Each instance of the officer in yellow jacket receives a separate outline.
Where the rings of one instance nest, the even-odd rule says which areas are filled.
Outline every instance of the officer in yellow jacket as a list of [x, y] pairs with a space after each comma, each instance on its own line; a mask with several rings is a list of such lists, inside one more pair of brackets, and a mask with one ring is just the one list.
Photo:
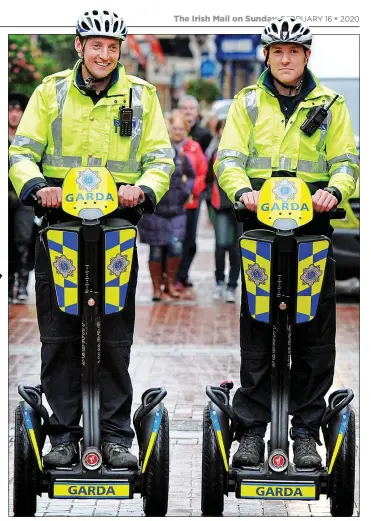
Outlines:
[[[80, 58], [72, 70], [66, 70], [45, 78], [31, 98], [10, 148], [10, 165], [9, 176], [20, 199], [26, 204], [31, 204], [34, 196], [40, 198], [44, 207], [56, 209], [48, 217], [48, 224], [72, 219], [61, 211], [61, 186], [68, 169], [79, 166], [107, 166], [117, 183], [120, 207], [126, 207], [124, 216], [136, 224], [139, 215], [135, 207], [144, 197], [147, 211], [151, 212], [169, 188], [171, 175], [174, 169], [173, 155], [166, 127], [154, 86], [143, 80], [127, 74], [119, 61], [121, 45], [127, 34], [127, 28], [122, 18], [112, 11], [96, 9], [87, 11], [81, 15], [77, 23], [75, 46]], [[50, 440], [53, 448], [44, 458], [45, 466], [63, 466], [78, 461], [82, 430], [79, 424], [81, 413], [80, 362], [81, 336], [79, 318], [60, 312], [52, 286], [48, 257], [39, 240], [36, 246], [35, 276], [36, 280], [36, 301], [42, 351], [41, 383], [52, 412]], [[135, 318], [135, 294], [138, 266], [135, 252], [126, 308], [118, 314], [104, 316], [102, 324], [101, 418], [103, 458], [108, 465], [114, 467], [137, 467], [137, 459], [129, 452], [134, 434], [130, 424], [130, 418], [133, 390], [128, 370]], [[128, 135], [122, 137], [118, 129], [120, 107], [126, 107], [129, 121]]]
[[[300, 128], [307, 119], [310, 109], [329, 104], [337, 94], [320, 84], [307, 66], [311, 51], [312, 36], [308, 26], [295, 18], [282, 17], [272, 21], [264, 28], [261, 39], [268, 69], [262, 73], [256, 84], [245, 88], [237, 94], [230, 109], [220, 144], [214, 168], [219, 184], [233, 202], [240, 200], [249, 210], [256, 211], [260, 188], [266, 179], [272, 176], [297, 176], [304, 180], [311, 190], [314, 209], [318, 213], [312, 223], [300, 229], [303, 234], [323, 234], [330, 238], [333, 230], [327, 212], [353, 193], [359, 173], [359, 160], [347, 107], [343, 96], [339, 95], [331, 107], [326, 118], [312, 135], [308, 135]], [[291, 434], [293, 440], [294, 462], [298, 467], [320, 466], [321, 459], [316, 449], [316, 442], [320, 444], [319, 429], [325, 406], [324, 396], [332, 385], [335, 360], [336, 307], [335, 288], [335, 265], [330, 253], [325, 276], [319, 309], [315, 319], [294, 328], [292, 341], [291, 398], [289, 414], [293, 416]], [[248, 312], [245, 290], [241, 304], [241, 386], [235, 393], [233, 407], [237, 417], [239, 447], [234, 457], [234, 464], [256, 465], [264, 459], [264, 436], [270, 417], [270, 351], [272, 332], [270, 327], [251, 318]], [[245, 231], [265, 227], [252, 217], [245, 225]]]

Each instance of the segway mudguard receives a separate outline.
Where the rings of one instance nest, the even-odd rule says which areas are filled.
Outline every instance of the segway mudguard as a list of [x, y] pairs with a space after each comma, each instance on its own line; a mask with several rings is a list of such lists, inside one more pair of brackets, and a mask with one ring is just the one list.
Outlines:
[[164, 411], [164, 404], [160, 401], [166, 396], [167, 392], [164, 388], [152, 388], [145, 391], [142, 396], [142, 403], [136, 411], [133, 418], [133, 422], [137, 436], [139, 448], [139, 458], [142, 466], [141, 470], [143, 476], [145, 474], [150, 457], [155, 444]]
[[20, 401], [19, 405], [21, 409], [25, 426], [27, 430], [27, 434], [36, 460], [38, 469], [42, 472], [42, 458], [41, 453], [44, 442], [42, 432], [41, 420], [39, 415], [24, 401]]
[[[327, 462], [328, 474], [331, 475], [336, 459], [340, 451], [348, 425], [350, 415], [352, 408], [349, 402], [353, 399], [353, 392], [349, 389], [341, 389], [333, 392], [330, 396], [328, 402], [329, 404], [326, 410], [322, 424], [322, 429], [324, 434], [324, 438], [327, 449]], [[344, 405], [342, 406], [342, 401]]]
[[211, 401], [208, 402], [209, 408], [211, 421], [217, 442], [220, 454], [224, 464], [225, 470], [228, 474], [229, 468], [229, 449], [230, 445], [229, 436], [229, 419], [225, 414], [216, 404]]

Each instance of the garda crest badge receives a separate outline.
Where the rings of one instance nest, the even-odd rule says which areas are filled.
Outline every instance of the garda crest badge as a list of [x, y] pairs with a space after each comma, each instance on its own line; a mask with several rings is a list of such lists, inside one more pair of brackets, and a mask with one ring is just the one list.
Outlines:
[[65, 278], [66, 278], [73, 275], [73, 273], [76, 269], [76, 268], [73, 264], [72, 260], [68, 259], [65, 255], [61, 255], [60, 257], [56, 257], [55, 261], [53, 265], [56, 269], [57, 273], [61, 275]]
[[87, 168], [87, 169], [79, 173], [79, 175], [76, 180], [81, 189], [83, 189], [89, 192], [99, 187], [100, 181], [101, 183], [101, 178], [99, 177], [98, 172]]
[[277, 198], [283, 201], [283, 202], [287, 202], [294, 197], [297, 192], [295, 185], [286, 179], [277, 182], [273, 191]]
[[319, 266], [314, 266], [316, 265], [312, 264], [307, 268], [304, 268], [303, 273], [300, 278], [304, 284], [305, 284], [311, 287], [314, 283], [318, 282], [322, 274], [322, 272]]
[[114, 275], [119, 276], [121, 273], [126, 272], [127, 269], [130, 264], [130, 262], [127, 257], [127, 255], [126, 255], [119, 254], [115, 256], [117, 257], [111, 258], [110, 264], [108, 265], [108, 269], [112, 275]]
[[266, 281], [268, 278], [264, 268], [260, 267], [257, 263], [254, 264], [249, 266], [245, 273], [246, 273], [250, 281], [252, 281], [257, 286], [261, 285], [259, 284], [265, 285]]

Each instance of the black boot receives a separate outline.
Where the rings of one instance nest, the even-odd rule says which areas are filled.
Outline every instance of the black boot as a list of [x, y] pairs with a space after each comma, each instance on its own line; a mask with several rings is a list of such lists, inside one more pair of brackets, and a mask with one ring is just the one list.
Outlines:
[[26, 302], [28, 299], [28, 293], [27, 289], [29, 278], [29, 273], [26, 269], [21, 269], [18, 275], [17, 299], [22, 302]]
[[103, 441], [102, 446], [102, 450], [104, 462], [109, 466], [115, 468], [127, 468], [138, 469], [138, 462], [136, 457], [130, 453], [128, 448], [123, 445], [116, 443], [107, 441]]
[[314, 438], [309, 434], [299, 434], [295, 436], [293, 445], [294, 459], [294, 464], [299, 468], [310, 468], [317, 467], [321, 466], [322, 462], [321, 458], [317, 451], [316, 446], [316, 442]]
[[260, 433], [253, 430], [244, 433], [241, 438], [239, 447], [237, 451], [233, 457], [233, 464], [245, 466], [256, 466], [260, 463], [264, 463], [264, 455], [265, 445], [264, 440]]
[[58, 467], [69, 466], [79, 461], [79, 447], [77, 442], [66, 442], [53, 446], [51, 450], [48, 454], [43, 457], [44, 467]]

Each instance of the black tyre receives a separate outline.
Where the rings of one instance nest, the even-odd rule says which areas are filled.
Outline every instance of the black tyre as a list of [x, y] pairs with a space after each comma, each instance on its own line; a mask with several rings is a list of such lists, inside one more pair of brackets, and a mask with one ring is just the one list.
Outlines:
[[349, 517], [353, 516], [354, 502], [355, 472], [355, 418], [353, 410], [351, 410], [348, 422], [348, 426], [344, 436], [343, 442], [333, 468], [330, 489], [330, 511], [332, 516], [337, 517]]
[[206, 406], [204, 410], [203, 425], [202, 465], [202, 480], [201, 503], [201, 510], [204, 515], [216, 516], [222, 514], [224, 507], [224, 488], [225, 470], [222, 458], [220, 454], [210, 415], [209, 406]]
[[143, 509], [146, 516], [165, 516], [167, 512], [168, 506], [169, 478], [169, 429], [168, 410], [164, 408], [161, 422], [154, 447], [148, 463], [144, 482], [143, 499]]
[[37, 469], [34, 454], [27, 433], [27, 429], [24, 422], [21, 406], [17, 406], [15, 413], [15, 435], [14, 458], [14, 473], [13, 506], [14, 516], [21, 517], [33, 517], [36, 511], [37, 501]]

